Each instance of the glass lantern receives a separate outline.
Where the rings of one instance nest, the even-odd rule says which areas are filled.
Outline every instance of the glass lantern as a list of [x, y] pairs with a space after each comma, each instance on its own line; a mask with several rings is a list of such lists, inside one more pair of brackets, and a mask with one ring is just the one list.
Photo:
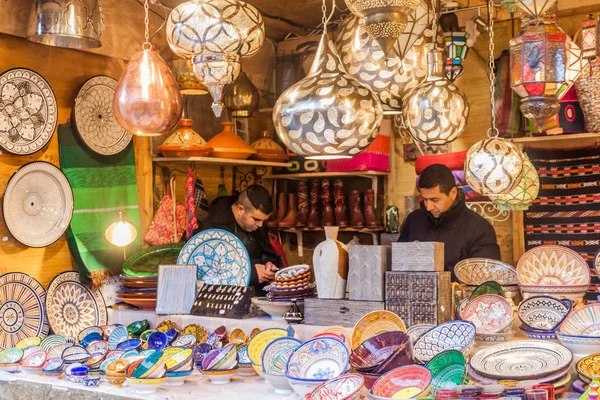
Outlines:
[[446, 77], [452, 82], [460, 76], [461, 76], [464, 71], [463, 62], [467, 55], [468, 51], [467, 40], [469, 37], [469, 33], [458, 31], [454, 31], [452, 32], [444, 32], [444, 36], [447, 54], [445, 69]]
[[582, 46], [581, 50], [583, 58], [592, 60], [597, 57], [597, 22], [592, 14], [588, 14], [586, 20], [582, 23], [581, 28], [582, 42], [581, 40]]
[[538, 196], [540, 186], [538, 174], [534, 166], [529, 159], [526, 153], [523, 153], [523, 172], [521, 180], [517, 186], [513, 190], [506, 194], [502, 194], [491, 198], [500, 210], [527, 210], [529, 207]]
[[516, 2], [518, 7], [523, 11], [533, 18], [537, 18], [541, 17], [557, 3], [557, 0], [517, 0]]
[[201, 54], [194, 57], [193, 61], [195, 77], [208, 88], [213, 98], [213, 103], [211, 107], [216, 116], [220, 117], [224, 106], [222, 102], [222, 95], [225, 85], [233, 83], [238, 76], [241, 70], [241, 57], [235, 54]]

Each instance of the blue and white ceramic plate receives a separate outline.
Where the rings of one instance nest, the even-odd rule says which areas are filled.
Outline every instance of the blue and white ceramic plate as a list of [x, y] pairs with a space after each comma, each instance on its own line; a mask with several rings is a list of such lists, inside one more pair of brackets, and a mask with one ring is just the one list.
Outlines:
[[197, 265], [197, 280], [210, 284], [234, 285], [239, 286], [249, 286], [251, 271], [250, 257], [243, 243], [232, 233], [219, 229], [209, 229], [198, 233], [186, 243], [181, 251], [177, 260], [177, 265]]

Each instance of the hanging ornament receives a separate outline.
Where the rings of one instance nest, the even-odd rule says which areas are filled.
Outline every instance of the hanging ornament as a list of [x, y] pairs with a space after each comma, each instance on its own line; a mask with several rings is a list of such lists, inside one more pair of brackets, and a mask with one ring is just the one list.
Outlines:
[[397, 39], [402, 35], [408, 23], [409, 15], [421, 4], [421, 0], [345, 0], [346, 5], [354, 15], [364, 19], [364, 27], [370, 36], [377, 40], [385, 55], [392, 56], [392, 50]]
[[516, 3], [519, 8], [527, 14], [535, 19], [540, 18], [557, 3], [557, 0], [517, 0]]
[[492, 201], [497, 205], [498, 209], [503, 210], [527, 210], [529, 207], [538, 196], [540, 183], [538, 174], [535, 168], [529, 159], [526, 153], [523, 153], [523, 170], [522, 177], [518, 185], [513, 190], [508, 193], [492, 197]]
[[177, 125], [182, 113], [182, 97], [174, 77], [167, 65], [157, 52], [152, 50], [152, 46], [149, 41], [148, 10], [148, 0], [145, 0], [145, 41], [142, 46], [142, 50], [134, 54], [118, 82], [113, 101], [113, 110], [118, 123], [126, 130], [134, 134], [142, 136], [155, 136], [168, 133]]
[[264, 41], [265, 35], [263, 19], [260, 13], [254, 6], [239, 0], [196, 0], [183, 3], [172, 10], [167, 21], [167, 40], [171, 49], [177, 56], [193, 59], [195, 77], [208, 88], [214, 100], [212, 108], [216, 116], [220, 116], [224, 106], [221, 101], [224, 86], [233, 83], [239, 74], [242, 58], [250, 57], [257, 53]]
[[582, 53], [582, 57], [588, 60], [594, 60], [597, 56], [597, 22], [592, 14], [588, 14], [586, 20], [582, 23], [581, 28], [581, 42], [582, 44], [581, 49]]
[[495, 100], [495, 83], [494, 36], [492, 0], [488, 0], [487, 6], [488, 10], [489, 59], [490, 105], [490, 115], [491, 127], [488, 131], [488, 137], [476, 143], [468, 150], [465, 161], [465, 177], [468, 184], [477, 192], [485, 196], [495, 196], [510, 193], [519, 183], [522, 178], [523, 166], [523, 156], [520, 150], [510, 142], [502, 138], [498, 137], [499, 133], [495, 121], [496, 109]]
[[224, 104], [231, 112], [232, 117], [243, 118], [247, 118], [252, 116], [252, 112], [258, 109], [259, 101], [260, 96], [258, 90], [242, 70], [234, 82], [226, 87], [224, 91]]

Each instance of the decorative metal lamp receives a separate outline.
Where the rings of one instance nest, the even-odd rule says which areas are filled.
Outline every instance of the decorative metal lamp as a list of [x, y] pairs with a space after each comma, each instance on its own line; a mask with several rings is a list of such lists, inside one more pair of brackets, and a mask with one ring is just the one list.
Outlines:
[[587, 19], [583, 22], [581, 26], [582, 44], [581, 50], [583, 58], [590, 60], [594, 60], [597, 56], [597, 22], [592, 14], [588, 14]]
[[136, 135], [145, 136], [156, 136], [169, 133], [178, 123], [182, 113], [182, 96], [174, 77], [167, 65], [157, 52], [153, 50], [149, 40], [148, 13], [149, 9], [148, 0], [145, 0], [145, 41], [142, 46], [142, 50], [134, 54], [119, 80], [113, 100], [113, 110], [118, 123], [126, 130]]
[[273, 112], [273, 120], [276, 131], [283, 143], [293, 152], [310, 159], [324, 159], [349, 158], [363, 151], [374, 139], [378, 132], [383, 116], [382, 106], [377, 96], [344, 70], [333, 41], [328, 37], [325, 5], [323, 5], [323, 33], [310, 71], [308, 75], [284, 91], [277, 100]]
[[240, 71], [241, 58], [250, 57], [257, 53], [264, 41], [265, 36], [263, 19], [259, 11], [248, 3], [238, 0], [196, 0], [183, 3], [172, 10], [167, 21], [167, 40], [172, 51], [180, 57], [189, 58], [193, 60], [195, 75], [210, 91], [214, 101], [212, 107], [215, 114], [219, 118], [223, 109], [222, 92], [225, 85], [233, 83]]
[[134, 225], [127, 221], [124, 216], [124, 212], [119, 212], [118, 217], [118, 221], [109, 225], [105, 231], [105, 237], [107, 241], [116, 246], [123, 248], [124, 259], [126, 259], [125, 247], [130, 244], [136, 239], [137, 235], [137, 231]]
[[567, 60], [565, 78], [565, 82], [561, 85], [557, 91], [557, 99], [561, 100], [563, 97], [579, 77], [584, 69], [590, 62], [588, 59], [582, 57], [582, 52], [578, 45], [567, 36], [567, 40], [566, 44], [567, 50]]
[[447, 78], [453, 83], [464, 71], [463, 62], [467, 55], [468, 51], [467, 40], [470, 37], [468, 33], [460, 31], [453, 31], [451, 32], [444, 32], [444, 36], [447, 54], [446, 64], [444, 69]]
[[527, 154], [523, 153], [524, 164], [522, 178], [517, 186], [510, 192], [506, 194], [502, 194], [491, 198], [500, 210], [527, 210], [529, 206], [538, 197], [540, 183], [538, 174], [535, 168], [529, 159]]
[[511, 87], [521, 98], [521, 104], [520, 108], [524, 116], [532, 120], [541, 127], [546, 120], [557, 113], [560, 107], [556, 94], [561, 85], [565, 82], [567, 58], [567, 51], [566, 44], [567, 36], [556, 23], [548, 21], [541, 23], [533, 23], [524, 25], [518, 35], [510, 40]]
[[168, 63], [169, 66], [174, 75], [181, 93], [184, 95], [203, 95], [208, 94], [208, 89], [201, 83], [197, 80], [195, 76], [191, 59], [173, 58]]
[[516, 5], [523, 11], [535, 19], [540, 18], [557, 3], [557, 0], [517, 0]]
[[405, 30], [408, 22], [408, 15], [414, 12], [421, 2], [420, 0], [345, 0], [346, 5], [354, 15], [364, 19], [364, 27], [371, 37], [375, 38], [378, 42], [386, 55], [391, 55], [395, 43]]
[[236, 80], [231, 84], [226, 86], [224, 90], [224, 105], [230, 110], [233, 117], [242, 118], [247, 118], [252, 116], [252, 112], [258, 109], [259, 101], [259, 94], [258, 90], [243, 71], [239, 73], [239, 74]]
[[27, 34], [27, 40], [53, 46], [79, 49], [88, 48], [96, 48], [101, 46], [101, 36], [104, 30], [104, 19], [100, 0], [35, 0], [33, 11], [30, 18]]
[[[403, 61], [406, 56], [431, 23], [432, 23], [435, 14], [431, 12], [430, 0], [425, 0], [411, 13], [408, 16], [407, 25], [395, 45], [401, 61]], [[403, 64], [400, 67], [400, 73], [404, 73]]]

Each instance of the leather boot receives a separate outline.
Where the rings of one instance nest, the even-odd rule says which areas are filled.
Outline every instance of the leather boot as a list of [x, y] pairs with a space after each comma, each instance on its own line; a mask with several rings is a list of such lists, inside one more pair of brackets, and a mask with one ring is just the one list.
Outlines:
[[320, 226], [320, 216], [319, 212], [320, 196], [320, 184], [319, 180], [311, 180], [310, 201], [310, 209], [307, 224], [308, 227], [316, 227]]
[[364, 211], [365, 223], [366, 227], [376, 227], [380, 226], [376, 213], [374, 205], [375, 203], [374, 192], [371, 188], [365, 191]]
[[277, 224], [281, 228], [289, 228], [294, 226], [296, 220], [297, 214], [297, 203], [296, 205], [297, 198], [295, 193], [289, 193], [288, 196], [288, 208], [287, 213], [283, 219]]
[[272, 213], [270, 218], [267, 220], [266, 225], [268, 227], [278, 227], [278, 222], [282, 220], [285, 216], [287, 211], [287, 194], [283, 192], [278, 193], [277, 204], [276, 203], [277, 209], [277, 213]]
[[343, 183], [340, 179], [336, 179], [334, 185], [334, 196], [335, 210], [334, 210], [336, 226], [343, 227], [348, 227], [348, 222], [346, 212], [345, 196], [343, 188]]
[[350, 194], [350, 200], [349, 204], [350, 212], [350, 226], [354, 228], [364, 228], [364, 219], [361, 207], [360, 206], [360, 192], [357, 190], [352, 190]]
[[330, 183], [328, 179], [323, 179], [321, 183], [322, 185], [321, 187], [322, 191], [321, 196], [323, 211], [322, 218], [321, 222], [322, 226], [334, 226], [334, 214], [331, 202], [331, 196]]
[[295, 226], [302, 227], [306, 225], [309, 213], [309, 208], [308, 189], [307, 185], [305, 181], [299, 181], [297, 187], [297, 196], [298, 210], [296, 219]]

